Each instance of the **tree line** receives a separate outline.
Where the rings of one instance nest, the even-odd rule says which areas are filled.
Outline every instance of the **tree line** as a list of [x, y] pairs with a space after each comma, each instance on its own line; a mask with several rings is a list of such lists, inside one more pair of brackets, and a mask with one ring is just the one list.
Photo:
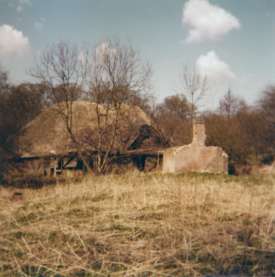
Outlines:
[[[253, 105], [249, 105], [241, 98], [233, 94], [230, 90], [224, 95], [220, 101], [219, 106], [215, 111], [204, 111], [201, 115], [204, 119], [206, 125], [207, 139], [207, 145], [221, 146], [229, 156], [230, 169], [233, 174], [238, 166], [247, 165], [256, 165], [271, 164], [274, 159], [275, 142], [274, 138], [275, 100], [275, 87], [271, 86], [264, 90], [259, 101]], [[191, 132], [192, 126], [189, 114], [190, 112], [190, 105], [183, 94], [168, 96], [164, 101], [157, 106], [156, 113], [156, 118], [165, 134], [172, 138], [173, 144], [178, 145], [186, 144], [191, 142], [192, 138]]]
[[[180, 92], [167, 97], [160, 102], [156, 101], [151, 89], [152, 67], [142, 60], [138, 52], [131, 45], [125, 45], [118, 41], [108, 40], [91, 50], [60, 42], [44, 50], [37, 60], [36, 65], [29, 71], [35, 82], [15, 85], [10, 82], [8, 74], [4, 69], [0, 69], [0, 147], [2, 172], [4, 170], [5, 158], [4, 152], [12, 153], [16, 151], [16, 136], [24, 126], [38, 115], [44, 107], [56, 106], [64, 121], [68, 132], [80, 153], [83, 142], [76, 137], [72, 113], [74, 101], [85, 100], [94, 102], [97, 106], [97, 128], [92, 140], [93, 150], [97, 150], [96, 163], [99, 172], [103, 172], [108, 163], [108, 155], [112, 150], [119, 135], [119, 119], [111, 122], [107, 119], [110, 114], [115, 118], [121, 118], [122, 108], [124, 104], [139, 106], [153, 118], [156, 126], [164, 136], [169, 139], [171, 145], [181, 145], [190, 143], [192, 138], [192, 123], [199, 111], [198, 106], [200, 101], [207, 92], [207, 79], [191, 70], [184, 68], [182, 87]], [[228, 153], [231, 166], [269, 163], [273, 161], [275, 153], [275, 86], [269, 86], [262, 94], [258, 102], [253, 105], [248, 105], [245, 101], [228, 90], [220, 101], [219, 106], [215, 111], [206, 111], [199, 113], [206, 123], [207, 137], [207, 144], [221, 147]], [[104, 106], [104, 112], [100, 107]]]

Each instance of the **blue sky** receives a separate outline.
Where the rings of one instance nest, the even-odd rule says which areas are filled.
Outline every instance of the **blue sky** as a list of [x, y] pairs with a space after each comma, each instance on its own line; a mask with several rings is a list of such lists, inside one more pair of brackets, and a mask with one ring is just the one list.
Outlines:
[[157, 97], [161, 99], [178, 91], [181, 86], [181, 73], [184, 66], [194, 67], [209, 78], [209, 91], [204, 100], [205, 106], [214, 108], [229, 86], [235, 93], [250, 102], [255, 101], [266, 86], [275, 82], [275, 0], [140, 0], [0, 0], [0, 64], [10, 72], [11, 79], [15, 82], [31, 80], [27, 72], [32, 65], [34, 56], [47, 46], [61, 40], [81, 44], [88, 44], [92, 46], [107, 38], [118, 38], [123, 41], [130, 42], [152, 66], [154, 74], [153, 79], [154, 91]]

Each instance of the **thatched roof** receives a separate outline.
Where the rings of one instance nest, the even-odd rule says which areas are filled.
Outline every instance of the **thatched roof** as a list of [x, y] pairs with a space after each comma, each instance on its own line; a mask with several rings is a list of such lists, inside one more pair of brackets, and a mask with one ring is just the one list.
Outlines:
[[[63, 103], [43, 110], [37, 117], [23, 128], [17, 139], [18, 155], [22, 157], [34, 157], [54, 155], [61, 155], [66, 153], [75, 151], [74, 144], [66, 128], [63, 112], [67, 112]], [[120, 126], [118, 131], [124, 133], [116, 140], [116, 147], [120, 150], [131, 141], [139, 128], [143, 125], [151, 125], [151, 121], [150, 119], [143, 110], [136, 106], [123, 105], [119, 117]], [[88, 101], [77, 101], [73, 103], [73, 132], [79, 141], [85, 137], [89, 139], [97, 134], [97, 119], [96, 104]], [[115, 123], [115, 113], [112, 109], [109, 113], [109, 126], [113, 126]], [[105, 113], [106, 109], [102, 106], [100, 106], [101, 113]]]

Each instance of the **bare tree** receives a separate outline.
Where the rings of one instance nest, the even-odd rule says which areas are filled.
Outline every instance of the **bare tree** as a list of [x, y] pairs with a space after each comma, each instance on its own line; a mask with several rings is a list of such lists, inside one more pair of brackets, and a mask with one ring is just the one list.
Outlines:
[[[84, 92], [83, 88], [87, 83], [87, 79], [89, 67], [89, 51], [67, 43], [61, 42], [55, 44], [43, 51], [36, 61], [36, 65], [30, 72], [32, 76], [38, 80], [43, 85], [46, 92], [48, 104], [55, 104], [56, 112], [63, 118], [67, 131], [80, 156], [82, 152], [81, 146], [74, 132], [74, 125], [78, 124], [73, 121], [74, 118], [73, 113], [73, 105], [76, 100], [84, 96]], [[82, 158], [84, 163], [88, 166], [88, 164], [82, 156]]]
[[263, 91], [262, 96], [259, 102], [259, 105], [262, 116], [264, 119], [266, 127], [267, 132], [265, 132], [265, 148], [271, 153], [275, 161], [275, 86], [273, 85], [274, 86], [269, 86]]
[[23, 127], [37, 115], [41, 110], [44, 103], [43, 90], [42, 92], [39, 85], [26, 83], [15, 86], [10, 84], [6, 80], [6, 84], [4, 90], [1, 89], [0, 96], [0, 175], [6, 173], [8, 169], [12, 167], [13, 163], [11, 158], [15, 156], [18, 150], [17, 146], [17, 142], [16, 138]]
[[127, 117], [127, 109], [125, 109], [125, 104], [130, 105], [136, 104], [138, 99], [145, 99], [142, 94], [147, 92], [150, 88], [151, 68], [148, 64], [143, 63], [138, 53], [130, 45], [123, 45], [118, 41], [114, 41], [108, 40], [96, 47], [93, 57], [90, 87], [90, 97], [96, 104], [97, 124], [96, 139], [93, 143], [96, 148], [96, 167], [98, 172], [104, 172], [109, 163], [110, 153], [113, 151], [117, 141], [121, 141], [123, 134], [122, 126], [130, 125], [131, 118]]
[[0, 64], [0, 94], [2, 94], [7, 90], [8, 86], [8, 74], [1, 66]]
[[207, 84], [207, 78], [198, 73], [196, 69], [191, 70], [186, 67], [185, 67], [183, 71], [182, 77], [183, 79], [183, 84], [182, 93], [186, 96], [188, 100], [191, 104], [191, 117], [192, 121], [196, 118], [198, 106], [208, 89]]
[[219, 109], [220, 113], [226, 115], [227, 119], [230, 119], [232, 116], [237, 114], [237, 113], [241, 108], [244, 104], [244, 102], [240, 99], [232, 94], [231, 90], [229, 89], [222, 99], [220, 100]]
[[51, 46], [42, 53], [39, 57], [35, 67], [31, 71], [31, 75], [40, 81], [45, 87], [49, 102], [57, 105], [58, 111], [65, 119], [68, 130], [71, 130], [73, 125], [73, 119], [72, 114], [73, 102], [82, 96], [82, 87], [86, 84], [88, 68], [88, 51], [84, 50], [72, 45], [62, 42], [60, 42]]
[[[151, 72], [150, 66], [143, 64], [137, 52], [130, 46], [126, 46], [117, 41], [111, 41], [109, 40], [97, 46], [90, 55], [90, 52], [65, 43], [58, 43], [45, 50], [39, 58], [36, 66], [32, 71], [32, 76], [36, 77], [40, 82], [44, 84], [47, 91], [49, 102], [56, 104], [57, 111], [63, 118], [68, 133], [86, 167], [89, 168], [89, 163], [81, 153], [88, 152], [95, 156], [94, 167], [98, 173], [103, 173], [106, 169], [108, 165], [110, 156], [119, 140], [122, 139], [121, 133], [127, 124], [120, 122], [128, 120], [125, 107], [125, 104], [130, 105], [135, 104], [138, 99], [142, 99], [143, 93], [148, 91]], [[89, 131], [89, 136], [82, 134], [76, 134], [76, 131], [73, 113], [73, 103], [82, 96], [96, 104], [96, 123], [95, 130]], [[84, 92], [85, 85], [88, 91], [87, 95]]]
[[191, 137], [191, 132], [190, 118], [192, 109], [191, 105], [183, 94], [178, 95], [172, 95], [165, 98], [164, 101], [156, 106], [155, 111], [154, 117], [156, 122], [158, 126], [170, 141], [174, 145], [181, 145], [185, 144], [190, 143]]

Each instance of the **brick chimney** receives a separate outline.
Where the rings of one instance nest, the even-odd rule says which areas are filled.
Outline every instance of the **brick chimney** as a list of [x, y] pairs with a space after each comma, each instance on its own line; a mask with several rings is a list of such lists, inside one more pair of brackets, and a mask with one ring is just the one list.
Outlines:
[[205, 146], [206, 139], [205, 126], [204, 122], [201, 120], [194, 120], [193, 125], [193, 137], [192, 144], [195, 144], [199, 146]]

